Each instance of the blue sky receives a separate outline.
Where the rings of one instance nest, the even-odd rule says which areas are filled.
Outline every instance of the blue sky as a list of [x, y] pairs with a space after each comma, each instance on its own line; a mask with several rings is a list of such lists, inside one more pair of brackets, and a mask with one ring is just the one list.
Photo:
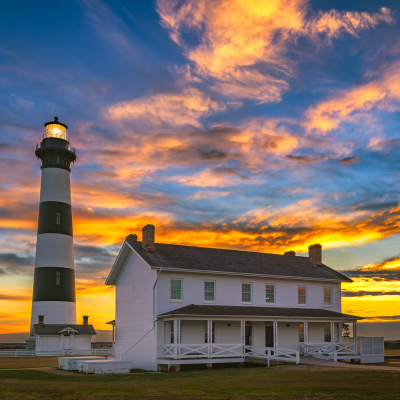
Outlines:
[[[1, 333], [26, 332], [29, 320], [41, 170], [33, 152], [44, 131], [43, 124], [57, 116], [69, 126], [68, 134], [79, 158], [71, 173], [74, 221], [75, 258], [78, 282], [78, 313], [91, 312], [99, 326], [113, 317], [113, 291], [104, 286], [104, 279], [126, 234], [139, 232], [146, 223], [155, 223], [157, 240], [162, 242], [279, 253], [292, 249], [305, 256], [308, 245], [318, 242], [324, 246], [323, 260], [330, 266], [348, 271], [356, 283], [343, 289], [350, 295], [344, 299], [343, 309], [373, 318], [370, 323], [394, 323], [399, 320], [399, 195], [399, 164], [400, 38], [398, 2], [392, 1], [263, 1], [162, 0], [141, 2], [73, 1], [9, 2], [3, 5], [0, 17], [0, 141], [1, 162], [0, 243], [0, 305]], [[105, 306], [96, 314], [91, 310], [96, 301]]]

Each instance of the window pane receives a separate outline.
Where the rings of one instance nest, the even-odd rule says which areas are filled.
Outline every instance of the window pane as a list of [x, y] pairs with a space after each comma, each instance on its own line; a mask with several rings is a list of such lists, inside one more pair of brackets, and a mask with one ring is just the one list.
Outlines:
[[56, 286], [60, 286], [61, 284], [61, 271], [56, 271]]
[[266, 302], [269, 303], [275, 303], [274, 294], [274, 285], [266, 285]]
[[300, 323], [299, 326], [299, 342], [304, 342], [304, 323]]
[[61, 212], [57, 211], [56, 214], [56, 225], [61, 225]]
[[248, 284], [242, 283], [242, 302], [251, 302], [251, 284]]
[[298, 304], [306, 304], [306, 287], [298, 287]]
[[182, 298], [182, 281], [180, 280], [171, 280], [171, 299], [174, 300], [181, 300]]
[[326, 323], [325, 325], [324, 323], [324, 341], [327, 342], [331, 342], [331, 325], [330, 323]]
[[205, 282], [205, 301], [215, 301], [215, 282]]
[[332, 299], [331, 292], [331, 288], [324, 288], [324, 305], [328, 306], [331, 305], [331, 297]]

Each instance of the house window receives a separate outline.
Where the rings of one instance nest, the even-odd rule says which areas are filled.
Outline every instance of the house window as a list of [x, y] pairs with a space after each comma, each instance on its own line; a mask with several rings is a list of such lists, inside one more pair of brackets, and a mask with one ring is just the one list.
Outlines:
[[252, 284], [250, 283], [242, 283], [242, 302], [249, 303], [253, 302], [252, 301]]
[[204, 291], [205, 289], [204, 296], [204, 300], [207, 302], [215, 302], [215, 281], [205, 281], [204, 284]]
[[61, 164], [61, 159], [60, 155], [57, 155], [56, 158], [56, 162], [57, 164]]
[[273, 304], [275, 303], [275, 285], [271, 284], [267, 284], [266, 287], [266, 303]]
[[171, 300], [177, 301], [181, 301], [182, 299], [182, 279], [171, 279]]
[[299, 326], [299, 342], [304, 342], [304, 323], [300, 323]]
[[55, 282], [56, 286], [60, 286], [61, 284], [61, 271], [57, 270], [59, 271], [56, 271], [56, 277]]
[[[211, 341], [211, 343], [215, 343], [215, 325], [213, 321], [212, 323]], [[205, 343], [208, 343], [208, 321], [205, 321]]]
[[324, 342], [331, 342], [331, 324], [329, 323], [325, 323], [324, 326]]
[[298, 305], [306, 305], [307, 303], [307, 290], [306, 286], [299, 286], [298, 289]]
[[56, 225], [59, 226], [61, 225], [61, 213], [62, 212], [58, 211], [56, 213]]
[[332, 304], [332, 289], [330, 288], [324, 288], [324, 306], [331, 306]]

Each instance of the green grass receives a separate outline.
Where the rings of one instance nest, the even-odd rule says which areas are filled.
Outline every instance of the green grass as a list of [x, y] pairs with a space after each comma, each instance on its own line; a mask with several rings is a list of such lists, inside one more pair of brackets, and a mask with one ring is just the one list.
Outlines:
[[141, 399], [311, 399], [341, 399], [375, 399], [400, 399], [400, 372], [368, 370], [319, 368], [315, 369], [305, 366], [279, 366], [268, 368], [227, 369], [222, 370], [182, 372], [174, 374], [150, 374], [110, 376], [91, 376], [63, 377], [39, 371], [16, 371], [6, 370], [0, 371], [0, 398], [8, 400], [27, 399], [31, 400], [64, 399]]

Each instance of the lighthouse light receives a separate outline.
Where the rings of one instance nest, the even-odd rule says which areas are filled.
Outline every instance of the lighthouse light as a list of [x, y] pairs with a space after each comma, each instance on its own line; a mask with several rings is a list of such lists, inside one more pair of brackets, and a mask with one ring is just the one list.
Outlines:
[[64, 126], [57, 124], [50, 124], [46, 126], [46, 138], [58, 138], [62, 139], [67, 140], [67, 130]]

